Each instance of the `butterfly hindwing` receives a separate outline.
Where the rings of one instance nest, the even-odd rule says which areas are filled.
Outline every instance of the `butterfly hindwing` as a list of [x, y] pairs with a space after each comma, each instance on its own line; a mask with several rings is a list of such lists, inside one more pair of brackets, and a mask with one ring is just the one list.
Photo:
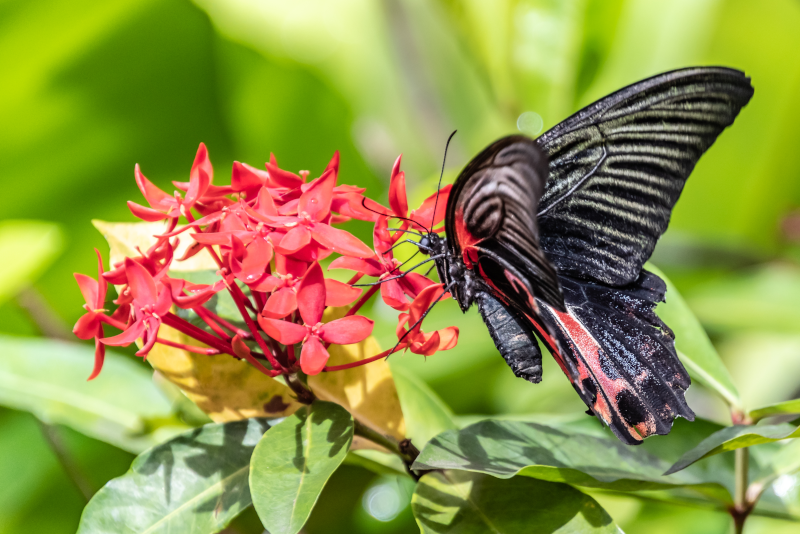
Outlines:
[[560, 274], [620, 286], [634, 282], [668, 224], [672, 209], [698, 159], [734, 119], [754, 93], [749, 78], [737, 70], [713, 67], [676, 70], [647, 79], [620, 90], [579, 111], [538, 138], [537, 142], [549, 159], [549, 178], [538, 208], [541, 246]]
[[670, 431], [674, 417], [678, 415], [693, 421], [694, 414], [684, 399], [684, 393], [690, 384], [690, 378], [676, 355], [673, 332], [655, 315], [654, 306], [665, 299], [666, 285], [659, 277], [643, 270], [636, 282], [622, 288], [614, 288], [591, 282], [561, 277], [567, 313], [551, 309], [542, 314], [565, 350], [563, 355], [577, 371], [577, 376], [571, 379], [573, 385], [589, 408], [608, 425], [622, 441], [634, 445], [651, 434], [666, 434]]

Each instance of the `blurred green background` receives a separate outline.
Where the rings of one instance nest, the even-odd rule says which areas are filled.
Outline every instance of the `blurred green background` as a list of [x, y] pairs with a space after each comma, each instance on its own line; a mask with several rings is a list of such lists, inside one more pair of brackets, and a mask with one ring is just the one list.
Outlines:
[[[457, 128], [444, 179], [451, 181], [470, 156], [501, 135], [515, 132], [520, 114], [535, 112], [548, 129], [579, 108], [620, 87], [666, 70], [693, 65], [725, 65], [743, 70], [752, 78], [756, 96], [695, 169], [652, 260], [673, 279], [709, 332], [733, 376], [748, 408], [800, 396], [800, 100], [800, 2], [793, 0], [343, 0], [70, 1], [60, 0], [5, 0], [0, 3], [0, 134], [1, 234], [22, 219], [54, 222], [59, 226], [3, 255], [2, 277], [17, 272], [13, 288], [0, 284], [0, 334], [39, 336], [67, 331], [84, 310], [72, 272], [95, 273], [94, 247], [108, 249], [89, 220], [133, 221], [124, 201], [141, 200], [132, 175], [135, 162], [153, 182], [170, 191], [170, 180], [186, 180], [199, 141], [207, 143], [219, 183], [227, 183], [233, 159], [260, 166], [273, 151], [284, 169], [320, 172], [336, 149], [342, 154], [340, 182], [368, 187], [370, 196], [383, 201], [392, 161], [401, 153], [413, 197], [420, 200], [434, 191], [447, 134]], [[454, 304], [437, 307], [434, 322], [462, 327], [460, 347], [427, 359], [409, 354], [393, 356], [393, 365], [409, 368], [428, 383], [459, 415], [497, 414], [559, 419], [586, 409], [553, 363], [546, 365], [544, 382], [535, 387], [514, 378], [495, 350], [475, 311], [462, 317]], [[0, 408], [0, 533], [74, 532], [85, 500], [67, 477], [35, 418], [27, 413]], [[387, 483], [359, 467], [347, 466], [335, 474], [305, 532], [416, 532], [408, 507], [392, 520], [384, 523], [369, 514], [368, 498]], [[730, 519], [723, 513], [616, 498], [600, 500], [626, 532], [728, 532]], [[59, 426], [55, 438], [80, 467], [92, 492], [127, 469], [133, 455]], [[687, 395], [696, 413], [728, 424], [724, 407], [695, 385]], [[795, 524], [753, 516], [747, 532], [797, 532]], [[373, 315], [385, 318], [376, 331], [385, 346], [390, 343], [395, 320], [377, 303]], [[256, 518], [246, 514], [230, 532], [261, 532]], [[370, 227], [353, 223], [351, 230], [370, 243]]]

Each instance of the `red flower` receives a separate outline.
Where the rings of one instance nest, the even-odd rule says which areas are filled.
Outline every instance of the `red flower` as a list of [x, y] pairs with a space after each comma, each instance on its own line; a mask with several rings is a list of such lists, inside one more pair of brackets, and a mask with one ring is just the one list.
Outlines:
[[138, 164], [135, 165], [135, 177], [138, 187], [149, 204], [150, 208], [145, 207], [133, 202], [128, 201], [128, 207], [135, 216], [146, 221], [157, 221], [169, 218], [176, 219], [182, 215], [186, 216], [198, 200], [205, 194], [211, 183], [213, 176], [213, 171], [205, 145], [201, 143], [195, 158], [190, 175], [190, 180], [185, 199], [181, 197], [177, 191], [171, 196], [150, 182], [141, 172]]
[[276, 250], [285, 255], [292, 255], [311, 244], [312, 240], [329, 251], [352, 257], [363, 258], [370, 256], [374, 253], [359, 240], [347, 232], [333, 227], [328, 223], [331, 213], [331, 205], [335, 183], [337, 176], [334, 168], [329, 168], [321, 177], [308, 184], [297, 203], [297, 215], [292, 216], [270, 215], [248, 208], [247, 213], [256, 220], [261, 221], [275, 228], [283, 228], [286, 232], [280, 243], [276, 245]]
[[381, 295], [385, 303], [396, 310], [405, 311], [409, 309], [410, 302], [406, 295], [413, 299], [426, 287], [435, 283], [420, 273], [410, 273], [397, 277], [402, 273], [399, 269], [401, 263], [394, 258], [392, 249], [393, 239], [387, 228], [387, 217], [380, 217], [376, 223], [373, 234], [374, 245], [376, 253], [372, 258], [364, 259], [341, 257], [331, 262], [329, 269], [350, 269], [368, 276], [377, 277], [383, 281], [380, 286]]
[[172, 304], [172, 297], [170, 289], [161, 284], [157, 284], [147, 269], [132, 259], [126, 258], [125, 267], [128, 284], [128, 290], [132, 298], [132, 310], [134, 321], [125, 331], [118, 335], [100, 340], [104, 344], [114, 346], [126, 346], [139, 338], [143, 338], [143, 346], [135, 355], [145, 356], [156, 342], [157, 336], [162, 320], [162, 316], [168, 312]]
[[[399, 323], [396, 331], [399, 341], [398, 348], [409, 348], [412, 353], [429, 356], [440, 350], [448, 350], [454, 348], [458, 342], [459, 329], [453, 326], [429, 333], [422, 333], [421, 328], [421, 319], [426, 311], [437, 301], [449, 297], [448, 293], [443, 294], [443, 284], [435, 284], [423, 289], [410, 306], [409, 313], [404, 313], [399, 316]], [[406, 325], [412, 328], [410, 332], [406, 329]]]
[[[405, 182], [405, 172], [400, 170], [402, 154], [394, 164], [390, 180], [389, 197], [389, 203], [393, 217], [412, 219], [416, 224], [415, 231], [430, 230], [439, 233], [444, 229], [433, 230], [435, 226], [441, 223], [445, 215], [447, 202], [453, 185], [448, 185], [440, 189], [437, 202], [437, 192], [426, 198], [418, 209], [408, 212], [408, 203]], [[409, 222], [403, 221], [401, 228], [407, 228]], [[436, 212], [434, 217], [434, 208]]]
[[258, 322], [268, 335], [284, 345], [291, 345], [303, 342], [300, 358], [301, 370], [308, 375], [315, 375], [322, 371], [329, 357], [328, 353], [322, 342], [344, 345], [360, 342], [371, 334], [374, 322], [362, 316], [347, 316], [325, 324], [321, 323], [326, 301], [326, 289], [322, 270], [318, 263], [314, 263], [304, 277], [297, 294], [298, 309], [304, 324], [300, 325], [284, 320], [273, 319], [260, 316]]
[[105, 346], [99, 340], [104, 337], [102, 317], [104, 316], [104, 305], [108, 284], [103, 277], [104, 270], [100, 253], [95, 249], [98, 259], [98, 281], [79, 273], [73, 274], [76, 280], [85, 301], [84, 308], [88, 311], [76, 323], [72, 332], [79, 338], [84, 340], [95, 338], [95, 358], [93, 371], [87, 380], [91, 380], [98, 376], [102, 368], [105, 354]]

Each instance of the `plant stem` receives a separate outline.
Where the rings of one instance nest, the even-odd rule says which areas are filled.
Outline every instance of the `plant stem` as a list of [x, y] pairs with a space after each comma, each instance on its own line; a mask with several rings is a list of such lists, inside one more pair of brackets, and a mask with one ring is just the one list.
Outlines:
[[45, 439], [61, 465], [67, 476], [75, 486], [88, 503], [94, 493], [93, 489], [78, 467], [74, 462], [66, 447], [58, 433], [56, 428], [37, 419], [36, 420]]
[[419, 450], [412, 444], [410, 439], [405, 439], [399, 442], [395, 439], [384, 435], [366, 426], [354, 418], [354, 434], [362, 437], [385, 448], [400, 457], [405, 465], [408, 472], [415, 480], [419, 480], [419, 476], [415, 472], [411, 470], [411, 466], [419, 455]]
[[381, 288], [377, 285], [372, 287], [366, 292], [362, 296], [348, 311], [345, 316], [352, 316]]
[[743, 531], [744, 523], [752, 509], [752, 504], [748, 502], [747, 498], [749, 459], [749, 449], [746, 447], [735, 450], [735, 485], [734, 506], [731, 512], [734, 521], [734, 525], [736, 534], [741, 534]]

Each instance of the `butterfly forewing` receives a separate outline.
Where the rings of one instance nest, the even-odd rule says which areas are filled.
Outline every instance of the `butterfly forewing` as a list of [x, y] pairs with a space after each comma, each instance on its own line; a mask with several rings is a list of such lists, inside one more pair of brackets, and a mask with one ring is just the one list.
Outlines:
[[536, 139], [549, 158], [549, 179], [539, 205], [540, 245], [561, 274], [621, 287], [634, 282], [668, 224], [672, 209], [698, 159], [734, 119], [753, 94], [749, 79], [741, 72], [725, 68], [696, 68], [669, 72], [637, 83], [614, 93], [578, 112]]
[[537, 314], [536, 297], [558, 309], [563, 309], [563, 302], [555, 270], [539, 248], [536, 206], [544, 188], [547, 170], [546, 160], [535, 142], [523, 136], [514, 136], [502, 139], [487, 148], [470, 163], [461, 174], [450, 194], [446, 217], [448, 245], [453, 254], [462, 258], [469, 269], [478, 271], [495, 292], [504, 302], [514, 304], [522, 313]]

